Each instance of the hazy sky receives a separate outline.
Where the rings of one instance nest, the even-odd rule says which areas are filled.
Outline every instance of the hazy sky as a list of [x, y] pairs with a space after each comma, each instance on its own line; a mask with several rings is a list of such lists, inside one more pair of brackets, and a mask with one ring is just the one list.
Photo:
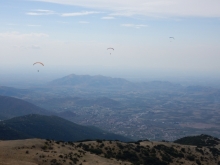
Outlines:
[[[121, 75], [125, 74], [125, 76], [142, 75], [155, 71], [159, 74], [168, 73], [172, 74], [176, 72], [187, 74], [195, 73], [220, 76], [220, 12], [219, 8], [220, 4], [220, 0], [1, 0], [0, 5], [0, 54], [1, 60], [0, 75], [15, 73], [29, 74], [36, 73], [36, 69], [40, 68], [41, 73], [53, 75], [61, 70], [67, 73], [84, 74]], [[42, 68], [39, 66], [32, 66], [35, 61], [41, 61], [46, 65]], [[108, 47], [113, 47], [115, 51], [107, 50]]]

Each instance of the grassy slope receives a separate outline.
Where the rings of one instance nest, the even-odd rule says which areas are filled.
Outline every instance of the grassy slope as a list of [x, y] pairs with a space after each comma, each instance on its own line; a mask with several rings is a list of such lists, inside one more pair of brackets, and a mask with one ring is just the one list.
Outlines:
[[99, 140], [95, 141], [75, 142], [59, 142], [50, 140], [34, 139], [28, 140], [0, 141], [0, 164], [2, 165], [6, 164], [11, 165], [28, 165], [39, 164], [43, 165], [60, 164], [65, 165], [69, 164], [86, 165], [110, 165], [124, 164], [128, 165], [131, 164], [162, 165], [178, 165], [207, 164], [218, 165], [220, 162], [220, 154], [216, 155], [213, 153], [213, 149], [220, 151], [220, 145], [219, 140], [217, 140], [218, 144], [213, 147], [198, 147], [191, 145], [184, 145], [168, 142], [155, 142], [147, 141], [132, 143], [125, 143], [117, 141], [103, 141]]

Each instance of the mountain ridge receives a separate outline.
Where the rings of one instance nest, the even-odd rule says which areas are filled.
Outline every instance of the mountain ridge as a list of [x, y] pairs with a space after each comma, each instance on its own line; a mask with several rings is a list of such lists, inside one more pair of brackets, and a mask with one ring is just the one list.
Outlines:
[[[88, 139], [100, 139], [117, 140], [126, 141], [131, 140], [122, 136], [107, 132], [94, 127], [84, 126], [76, 124], [70, 121], [69, 121], [57, 116], [48, 116], [36, 114], [29, 114], [31, 115], [19, 116], [21, 117], [16, 117], [6, 120], [0, 121], [0, 132], [3, 130], [11, 130], [12, 133], [24, 134], [24, 137], [20, 137], [20, 139], [24, 139], [28, 137], [31, 138], [35, 138], [50, 139], [68, 141], [76, 141]], [[2, 133], [1, 137], [2, 139], [7, 140], [17, 139], [17, 137], [16, 136], [12, 137], [5, 137]]]
[[80, 75], [72, 74], [58, 79], [56, 79], [48, 83], [47, 85], [58, 86], [63, 85], [68, 86], [85, 87], [95, 88], [102, 87], [122, 88], [126, 86], [131, 87], [131, 85], [132, 83], [124, 79], [120, 78], [116, 78], [108, 77], [100, 75], [91, 76], [89, 75]]
[[7, 119], [14, 117], [30, 114], [34, 113], [35, 114], [53, 115], [56, 113], [53, 113], [37, 106], [33, 104], [23, 100], [17, 98], [6, 96], [1, 96], [0, 94], [0, 120]]

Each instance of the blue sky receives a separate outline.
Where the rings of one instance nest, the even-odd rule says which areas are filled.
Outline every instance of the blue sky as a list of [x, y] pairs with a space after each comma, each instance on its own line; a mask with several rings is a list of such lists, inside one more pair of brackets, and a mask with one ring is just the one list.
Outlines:
[[[220, 52], [220, 12], [219, 8], [220, 4], [220, 0], [132, 0], [128, 1], [108, 0], [9, 0], [0, 2], [0, 50], [1, 61], [0, 74], [32, 74], [37, 69], [31, 65], [38, 60], [45, 64], [41, 74], [52, 75], [59, 72], [65, 74], [69, 73], [94, 75], [99, 74], [116, 77], [146, 77], [155, 73], [159, 76], [186, 75], [212, 75], [220, 78], [219, 70]], [[115, 50], [112, 52], [106, 49], [113, 46]]]

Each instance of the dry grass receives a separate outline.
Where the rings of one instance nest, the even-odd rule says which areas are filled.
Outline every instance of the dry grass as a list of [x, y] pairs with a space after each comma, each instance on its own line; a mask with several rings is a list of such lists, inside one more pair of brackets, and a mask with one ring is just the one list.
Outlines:
[[[213, 156], [208, 147], [203, 147], [199, 149], [202, 150], [204, 154], [201, 154], [203, 153], [197, 151], [197, 146], [183, 145], [175, 143], [169, 142], [150, 142], [146, 141], [144, 142], [140, 142], [141, 146], [152, 148], [158, 145], [164, 145], [168, 147], [172, 147], [179, 152], [180, 152], [184, 153], [185, 157], [183, 158], [174, 158], [172, 163], [169, 164], [171, 165], [175, 165], [179, 164], [186, 165], [198, 165], [196, 162], [196, 160], [199, 160], [201, 163], [201, 165], [219, 165], [218, 162], [220, 162], [220, 155], [219, 155], [216, 157]], [[194, 156], [195, 158], [195, 160], [193, 161], [188, 160], [187, 157], [188, 156]], [[215, 147], [220, 151], [220, 144]], [[161, 157], [160, 156], [157, 151], [157, 157]], [[184, 148], [185, 152], [181, 152]], [[202, 161], [203, 160], [205, 161]]]
[[[0, 165], [45, 165], [57, 164], [67, 165], [74, 164], [93, 165], [95, 164], [100, 165], [119, 165], [121, 161], [117, 161], [113, 159], [107, 159], [83, 150], [75, 146], [78, 144], [76, 142], [74, 145], [66, 144], [62, 142], [58, 144], [52, 140], [50, 144], [50, 142], [46, 140], [36, 139], [29, 139], [25, 140], [20, 140], [4, 141], [0, 141]], [[75, 158], [79, 161], [73, 162], [70, 157]], [[66, 157], [66, 155], [70, 155]]]
[[[217, 161], [220, 162], [220, 155], [214, 158], [212, 154], [209, 149], [210, 148], [202, 147], [201, 149], [205, 154], [198, 152], [196, 146], [181, 145], [169, 142], [155, 142], [145, 141], [140, 143], [140, 145], [133, 143], [125, 143], [113, 141], [101, 141], [103, 142], [92, 141], [79, 143], [75, 143], [57, 142], [48, 140], [36, 139], [28, 139], [26, 140], [0, 141], [0, 165], [70, 165], [72, 164], [81, 165], [128, 165], [133, 164], [130, 162], [126, 162], [121, 160], [117, 160], [113, 157], [107, 158], [105, 156], [106, 152], [109, 148], [114, 149], [115, 153], [123, 151], [122, 150], [119, 145], [120, 144], [122, 148], [127, 148], [124, 150], [135, 148], [139, 146], [146, 148], [151, 152], [153, 148], [162, 145], [166, 146], [170, 148], [174, 148], [176, 151], [181, 152], [184, 150], [184, 157], [172, 158], [172, 163], [169, 165], [175, 165], [179, 164], [184, 165], [197, 165], [196, 160], [200, 161], [202, 165], [208, 164], [213, 165], [218, 165]], [[87, 151], [83, 147], [83, 145], [89, 146], [93, 148], [98, 148], [102, 150], [103, 154], [95, 154], [91, 152]], [[163, 153], [163, 150], [156, 150], [155, 155], [162, 161], [161, 153]], [[187, 157], [194, 155], [195, 161], [189, 160], [188, 161]], [[220, 150], [220, 144], [216, 147]], [[101, 144], [105, 147], [100, 147]]]

